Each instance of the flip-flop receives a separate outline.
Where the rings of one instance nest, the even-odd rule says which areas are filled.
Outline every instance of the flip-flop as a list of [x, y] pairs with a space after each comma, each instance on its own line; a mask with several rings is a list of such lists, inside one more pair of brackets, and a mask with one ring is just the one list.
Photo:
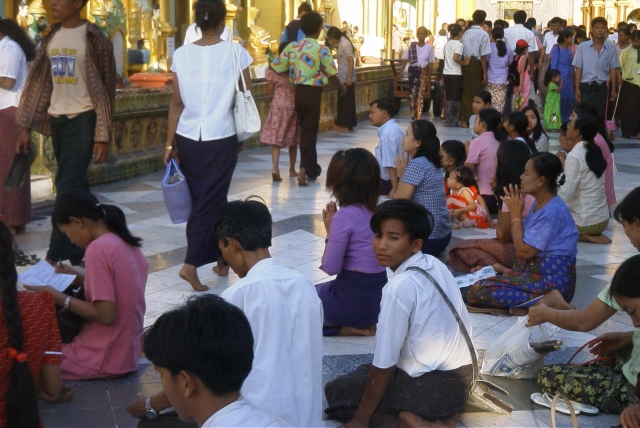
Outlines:
[[[597, 416], [599, 413], [599, 408], [571, 400], [570, 401], [577, 415], [578, 413], [589, 416]], [[544, 394], [545, 398], [549, 400], [550, 403], [553, 398], [549, 394], [545, 392]]]
[[[547, 394], [537, 393], [533, 393], [530, 397], [533, 402], [541, 406], [551, 409], [551, 405], [552, 401]], [[565, 414], [570, 415], [571, 413], [567, 405], [564, 401], [560, 401], [556, 403], [556, 411]], [[576, 415], [580, 414], [580, 410], [574, 406], [574, 410]]]

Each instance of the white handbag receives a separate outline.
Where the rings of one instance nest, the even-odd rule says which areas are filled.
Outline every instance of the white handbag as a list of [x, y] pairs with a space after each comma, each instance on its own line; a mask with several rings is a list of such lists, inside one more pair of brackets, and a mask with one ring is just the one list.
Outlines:
[[[241, 91], [238, 83], [238, 79], [235, 80], [236, 92], [234, 102], [233, 113], [237, 138], [240, 143], [261, 130], [261, 121], [257, 107], [250, 91], [248, 90]], [[246, 84], [238, 53], [232, 41], [230, 41], [234, 56], [234, 75], [238, 75], [235, 72], [238, 69], [242, 80], [243, 88], [246, 89]]]

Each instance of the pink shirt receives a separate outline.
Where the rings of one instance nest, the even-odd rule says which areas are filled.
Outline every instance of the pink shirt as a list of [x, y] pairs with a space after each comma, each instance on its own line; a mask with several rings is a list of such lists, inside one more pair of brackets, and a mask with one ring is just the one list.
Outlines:
[[[535, 201], [534, 197], [528, 194], [525, 194], [524, 199], [524, 206], [522, 214], [522, 217], [525, 218], [531, 209], [532, 206]], [[501, 211], [504, 212], [509, 212], [509, 210], [506, 203], [504, 203], [503, 202]]]
[[467, 157], [465, 163], [476, 165], [475, 172], [480, 194], [483, 195], [492, 195], [492, 190], [489, 183], [492, 176], [495, 175], [496, 169], [495, 160], [500, 143], [495, 138], [493, 132], [485, 132], [480, 135], [471, 141]]
[[614, 205], [616, 203], [616, 199], [614, 187], [614, 180], [613, 175], [614, 163], [612, 154], [603, 136], [598, 133], [594, 139], [595, 144], [600, 148], [604, 157], [606, 161], [607, 165], [604, 175], [605, 175], [605, 188], [606, 202], [608, 206]]
[[85, 282], [85, 297], [88, 302], [101, 301], [116, 302], [116, 317], [113, 325], [109, 326], [89, 321], [84, 325], [79, 335], [75, 337], [72, 343], [63, 345], [63, 359], [85, 368], [113, 375], [125, 374], [137, 370], [141, 348], [141, 337], [146, 306], [145, 301], [145, 291], [149, 265], [140, 248], [129, 246], [115, 234], [107, 233], [92, 242], [87, 248], [85, 254], [86, 269]]

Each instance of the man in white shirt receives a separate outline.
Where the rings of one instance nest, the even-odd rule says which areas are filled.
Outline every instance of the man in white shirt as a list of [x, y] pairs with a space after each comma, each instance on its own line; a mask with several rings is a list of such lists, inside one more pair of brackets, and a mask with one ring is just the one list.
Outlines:
[[470, 117], [473, 113], [472, 106], [474, 96], [482, 89], [483, 84], [487, 82], [487, 57], [491, 52], [489, 35], [483, 30], [481, 26], [486, 20], [486, 12], [483, 10], [476, 10], [472, 16], [474, 24], [465, 30], [462, 37], [463, 53], [463, 57], [469, 58], [469, 63], [465, 66], [462, 74], [464, 83], [463, 87], [460, 112], [460, 126], [464, 128], [468, 127]]
[[398, 186], [398, 177], [394, 162], [397, 161], [397, 156], [401, 154], [401, 147], [405, 132], [399, 127], [394, 118], [396, 110], [392, 100], [385, 98], [375, 100], [370, 103], [370, 113], [369, 117], [372, 125], [378, 127], [379, 142], [375, 149], [375, 156], [380, 167], [381, 183], [381, 195], [385, 196], [389, 199], [393, 199]]
[[528, 54], [529, 70], [534, 70], [535, 64], [535, 53], [538, 49], [535, 34], [524, 26], [527, 19], [527, 13], [523, 10], [519, 10], [514, 13], [513, 18], [515, 25], [504, 30], [504, 38], [507, 45], [515, 52], [517, 40], [524, 39], [528, 45]]
[[472, 377], [471, 357], [469, 348], [454, 316], [434, 285], [427, 276], [413, 268], [423, 269], [438, 283], [453, 305], [471, 337], [471, 321], [454, 278], [445, 265], [435, 258], [421, 253], [422, 244], [431, 232], [430, 216], [424, 207], [410, 200], [399, 199], [385, 202], [378, 207], [371, 220], [371, 226], [375, 234], [373, 244], [378, 263], [389, 268], [392, 273], [384, 289], [377, 330], [373, 365], [362, 366], [355, 371], [328, 383], [325, 388], [328, 403], [327, 414], [338, 420], [352, 421], [354, 425], [369, 426], [373, 417], [377, 421], [384, 417], [388, 423], [397, 417], [404, 426], [427, 426], [429, 422], [437, 421], [447, 426], [454, 426], [459, 412], [464, 406], [468, 396]]
[[[198, 427], [283, 427], [289, 425], [281, 419], [259, 409], [242, 397], [239, 390], [252, 368], [253, 354], [253, 338], [250, 325], [245, 315], [235, 306], [214, 295], [204, 294], [189, 299], [187, 303], [161, 315], [146, 334], [144, 347], [146, 355], [160, 374], [163, 389], [182, 421], [196, 423]], [[149, 407], [146, 412], [154, 420], [155, 412]]]
[[562, 19], [558, 17], [554, 17], [549, 22], [550, 31], [545, 34], [543, 44], [545, 50], [545, 54], [540, 62], [540, 69], [538, 77], [538, 86], [540, 90], [542, 100], [546, 100], [547, 87], [544, 85], [545, 75], [550, 66], [551, 56], [550, 57], [551, 50], [557, 43], [559, 32], [561, 28]]

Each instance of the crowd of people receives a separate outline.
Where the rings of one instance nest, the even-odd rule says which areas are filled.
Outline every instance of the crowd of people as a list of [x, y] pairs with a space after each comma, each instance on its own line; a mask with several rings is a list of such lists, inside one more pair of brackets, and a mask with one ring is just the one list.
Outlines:
[[[64, 381], [117, 378], [135, 372], [142, 352], [161, 374], [162, 391], [152, 397], [138, 396], [126, 409], [132, 416], [175, 426], [320, 426], [322, 418], [322, 336], [376, 336], [373, 362], [326, 384], [327, 415], [350, 426], [420, 426], [434, 422], [453, 427], [470, 394], [476, 357], [466, 338], [472, 335], [471, 312], [506, 311], [513, 315], [529, 314], [529, 326], [549, 322], [569, 330], [592, 331], [621, 309], [638, 325], [640, 254], [630, 258], [618, 268], [610, 284], [586, 309], [573, 309], [578, 241], [606, 245], [610, 217], [621, 223], [630, 242], [640, 251], [640, 187], [615, 205], [613, 147], [605, 127], [610, 101], [618, 101], [623, 136], [640, 137], [640, 117], [637, 112], [640, 33], [620, 24], [617, 41], [608, 41], [605, 18], [593, 19], [589, 39], [577, 44], [581, 31], [554, 17], [543, 35], [523, 10], [515, 12], [513, 28], [501, 20], [490, 22], [482, 9], [474, 12], [472, 22], [458, 21], [434, 40], [423, 26], [403, 55], [402, 68], [409, 67], [411, 124], [403, 131], [393, 117], [398, 113], [392, 99], [371, 100], [369, 118], [380, 140], [373, 153], [360, 147], [335, 152], [326, 171], [326, 189], [334, 198], [321, 213], [327, 236], [320, 269], [336, 278], [318, 285], [271, 258], [272, 218], [266, 204], [257, 199], [226, 201], [239, 151], [232, 113], [236, 84], [250, 91], [249, 54], [225, 34], [226, 6], [219, 0], [199, 0], [195, 6], [195, 38], [175, 51], [172, 69], [174, 76], [164, 161], [177, 160], [189, 184], [193, 207], [186, 229], [187, 254], [179, 275], [197, 291], [207, 291], [196, 270], [209, 263], [220, 277], [233, 270], [241, 279], [217, 297], [204, 292], [160, 316], [149, 330], [143, 331], [148, 264], [119, 207], [101, 203], [90, 191], [86, 171], [91, 161], [103, 162], [108, 155], [114, 100], [112, 44], [96, 27], [79, 16], [87, 0], [67, 0], [52, 11], [58, 22], [36, 50], [13, 20], [0, 20], [0, 173], [6, 175], [5, 160], [28, 147], [31, 129], [51, 136], [58, 167], [51, 239], [46, 261], [76, 279], [64, 293], [49, 286], [27, 286], [18, 292], [13, 237], [28, 221], [28, 185], [11, 193], [0, 189], [0, 352], [0, 427], [40, 427], [36, 400], [68, 401], [74, 396]], [[357, 124], [355, 97], [355, 49], [349, 37], [336, 27], [326, 29], [328, 47], [317, 38], [325, 31], [322, 17], [303, 2], [297, 19], [286, 27], [279, 53], [266, 74], [274, 99], [260, 139], [272, 147], [272, 181], [281, 181], [279, 161], [281, 147], [289, 149], [289, 174], [302, 187], [322, 175], [316, 149], [322, 89], [330, 83], [339, 89], [337, 128], [350, 132]], [[640, 358], [637, 332], [602, 334], [593, 350], [616, 361], [612, 366], [545, 366], [537, 379], [543, 392], [568, 394], [572, 399], [620, 416], [624, 427], [640, 427], [640, 405], [635, 394]], [[444, 125], [470, 127], [470, 141], [440, 140], [434, 122], [420, 118], [421, 80], [430, 77], [438, 57], [446, 101]], [[495, 228], [497, 238], [468, 240], [448, 249], [448, 266], [441, 260], [456, 228]], [[451, 271], [472, 272], [491, 265], [497, 274], [460, 290]], [[55, 66], [60, 50], [77, 50], [76, 70]], [[549, 132], [559, 131], [561, 151], [549, 154]], [[83, 274], [61, 261], [85, 268]], [[296, 172], [297, 146], [302, 158]], [[330, 48], [336, 48], [337, 67]]]

